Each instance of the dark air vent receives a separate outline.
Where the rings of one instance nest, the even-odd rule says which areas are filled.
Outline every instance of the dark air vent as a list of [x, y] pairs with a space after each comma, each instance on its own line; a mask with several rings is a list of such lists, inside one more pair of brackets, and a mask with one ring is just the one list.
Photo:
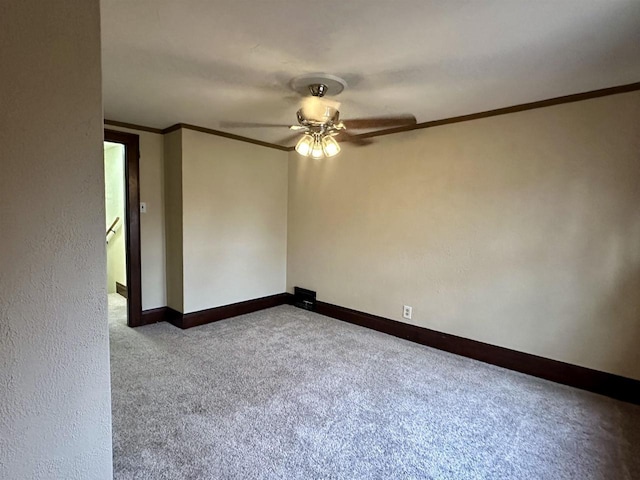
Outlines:
[[298, 287], [294, 287], [294, 305], [300, 308], [307, 309], [305, 310], [315, 311], [316, 307], [316, 292], [306, 289]]

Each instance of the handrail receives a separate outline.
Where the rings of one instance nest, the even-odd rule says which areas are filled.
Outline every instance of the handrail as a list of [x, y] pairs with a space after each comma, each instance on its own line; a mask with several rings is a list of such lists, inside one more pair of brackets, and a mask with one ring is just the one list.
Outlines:
[[114, 229], [115, 225], [117, 224], [120, 219], [120, 217], [116, 217], [115, 219], [109, 228], [106, 232], [106, 235], [107, 237], [112, 230], [115, 235], [116, 231]]

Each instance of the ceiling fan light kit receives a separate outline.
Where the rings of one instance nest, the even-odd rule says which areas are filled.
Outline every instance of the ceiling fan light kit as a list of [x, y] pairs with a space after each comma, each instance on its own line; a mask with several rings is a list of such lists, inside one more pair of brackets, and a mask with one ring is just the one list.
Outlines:
[[314, 144], [314, 139], [311, 135], [305, 134], [298, 142], [295, 149], [300, 155], [305, 156], [310, 156], [312, 148]]
[[325, 156], [330, 157], [337, 155], [340, 151], [340, 147], [337, 141], [331, 136], [325, 136], [322, 141], [322, 146]]
[[313, 146], [311, 150], [311, 157], [315, 159], [319, 159], [323, 158], [324, 155], [321, 142], [317, 137], [314, 142]]
[[340, 147], [337, 141], [330, 135], [323, 136], [319, 134], [312, 134], [306, 133], [298, 142], [295, 149], [299, 154], [306, 157], [310, 156], [315, 159], [319, 159], [325, 157], [332, 157], [336, 155], [340, 152]]
[[[362, 147], [370, 143], [370, 139], [363, 139], [348, 132], [347, 129], [363, 129], [367, 130], [385, 128], [415, 125], [416, 121], [415, 116], [407, 114], [398, 116], [356, 119], [341, 121], [339, 113], [340, 103], [325, 97], [325, 95], [336, 95], [342, 92], [347, 85], [346, 81], [333, 75], [318, 73], [301, 75], [292, 79], [289, 85], [294, 90], [304, 96], [301, 107], [297, 112], [298, 125], [289, 126], [290, 130], [304, 133], [294, 148], [302, 156], [318, 159], [337, 155], [341, 149], [337, 140], [351, 142]], [[236, 122], [229, 126], [240, 127], [269, 127], [278, 125]]]

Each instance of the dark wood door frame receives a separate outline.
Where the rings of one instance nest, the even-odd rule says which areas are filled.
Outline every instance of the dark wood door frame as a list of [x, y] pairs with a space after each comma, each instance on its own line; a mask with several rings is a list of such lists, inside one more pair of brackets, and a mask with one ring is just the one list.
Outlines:
[[104, 129], [104, 141], [123, 144], [125, 155], [125, 177], [126, 187], [125, 191], [126, 213], [125, 227], [126, 231], [126, 264], [128, 317], [127, 322], [128, 326], [133, 327], [142, 325], [141, 318], [142, 310], [141, 293], [141, 261], [140, 224], [139, 165], [139, 135], [106, 129]]

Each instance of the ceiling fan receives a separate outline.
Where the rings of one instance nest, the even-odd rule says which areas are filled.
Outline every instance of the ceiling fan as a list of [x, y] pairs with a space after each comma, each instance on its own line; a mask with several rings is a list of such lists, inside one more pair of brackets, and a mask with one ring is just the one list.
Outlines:
[[303, 98], [301, 108], [296, 112], [298, 125], [285, 125], [239, 122], [223, 122], [220, 126], [231, 128], [264, 127], [285, 127], [297, 133], [281, 140], [282, 144], [294, 139], [303, 134], [296, 144], [295, 149], [300, 155], [317, 159], [337, 155], [340, 151], [340, 146], [338, 142], [350, 142], [361, 147], [372, 143], [372, 139], [355, 136], [349, 131], [356, 130], [366, 130], [416, 125], [416, 119], [413, 115], [407, 114], [395, 116], [388, 116], [341, 120], [339, 116], [340, 103], [325, 97], [325, 95], [336, 95], [342, 92], [346, 85], [344, 80], [336, 76], [325, 74], [307, 74], [293, 79], [290, 83], [291, 88], [302, 94], [310, 95]]

